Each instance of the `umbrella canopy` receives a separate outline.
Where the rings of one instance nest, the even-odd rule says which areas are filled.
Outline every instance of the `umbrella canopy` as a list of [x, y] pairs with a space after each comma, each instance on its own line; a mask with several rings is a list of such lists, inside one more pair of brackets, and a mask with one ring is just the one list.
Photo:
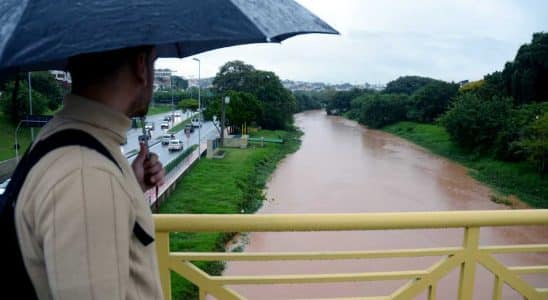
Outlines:
[[28, 71], [54, 69], [65, 69], [67, 58], [78, 54], [98, 52], [141, 45], [156, 45], [158, 57], [184, 57], [210, 50], [240, 44], [272, 42], [278, 43], [292, 36], [307, 33], [320, 33], [337, 34], [338, 32], [306, 9], [292, 0], [164, 0], [160, 1], [140, 0], [115, 0], [91, 1], [65, 0], [49, 1], [15, 0], [1, 0], [0, 8], [0, 76], [19, 71]]

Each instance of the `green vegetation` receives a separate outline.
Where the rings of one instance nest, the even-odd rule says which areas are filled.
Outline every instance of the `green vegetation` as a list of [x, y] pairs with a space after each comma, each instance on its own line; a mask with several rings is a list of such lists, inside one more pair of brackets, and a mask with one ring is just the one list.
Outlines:
[[400, 122], [386, 127], [382, 130], [384, 130], [407, 139], [430, 150], [434, 153], [443, 156], [460, 163], [469, 168], [470, 175], [479, 180], [491, 186], [500, 193], [508, 195], [515, 195], [527, 203], [534, 207], [543, 208], [548, 208], [548, 177], [539, 174], [532, 165], [525, 162], [505, 162], [494, 159], [488, 156], [479, 155], [473, 152], [468, 152], [458, 147], [452, 142], [448, 133], [443, 127], [437, 125], [427, 124], [422, 124], [411, 122]]
[[[261, 206], [264, 199], [263, 190], [268, 179], [279, 161], [289, 153], [296, 151], [300, 144], [300, 132], [294, 131], [262, 131], [254, 132], [255, 136], [282, 138], [287, 142], [283, 144], [269, 144], [264, 147], [253, 147], [246, 149], [223, 149], [226, 153], [225, 159], [202, 159], [193, 168], [192, 172], [185, 176], [174, 192], [160, 208], [160, 213], [253, 213]], [[234, 234], [220, 233], [173, 233], [171, 237], [170, 246], [173, 251], [224, 251], [225, 244], [232, 238]], [[177, 275], [172, 274], [172, 293], [174, 299], [197, 299], [197, 289], [191, 284]], [[224, 266], [219, 262], [208, 263], [200, 262], [196, 265], [211, 274], [220, 274]]]
[[196, 113], [189, 118], [181, 122], [175, 126], [168, 130], [168, 133], [175, 133], [179, 132], [184, 129], [184, 128], [186, 125], [191, 123], [192, 118], [193, 118], [199, 114], [197, 113]]
[[[48, 72], [33, 72], [31, 76], [31, 81], [32, 89], [31, 93], [33, 114], [36, 115], [44, 114], [50, 111], [54, 111], [61, 105], [63, 94], [61, 87], [52, 74]], [[0, 98], [0, 106], [1, 110], [7, 117], [8, 121], [16, 126], [23, 116], [29, 113], [29, 93], [27, 77], [20, 79], [15, 102], [13, 100], [13, 91], [16, 85], [15, 81], [11, 80], [4, 83], [0, 83], [0, 91], [2, 91]]]
[[[286, 129], [290, 128], [293, 122], [293, 114], [296, 108], [296, 101], [294, 95], [282, 85], [281, 81], [275, 73], [256, 69], [252, 66], [241, 61], [231, 61], [224, 64], [216, 75], [213, 81], [214, 90], [218, 96], [216, 100], [210, 103], [204, 113], [206, 119], [210, 119], [213, 115], [220, 116], [220, 101], [231, 92], [240, 92], [252, 95], [259, 103], [260, 109], [252, 109], [258, 113], [264, 111], [269, 113], [263, 114], [254, 114], [250, 123], [254, 122], [263, 128], [272, 130], [279, 129]], [[250, 96], [239, 95], [242, 100], [238, 102], [251, 103], [255, 108], [256, 104]], [[245, 108], [245, 105], [232, 105], [234, 115], [239, 115], [240, 111], [236, 109]], [[230, 125], [234, 125], [234, 128], [239, 128], [238, 124], [232, 124], [233, 120], [227, 118]]]
[[[15, 135], [16, 125], [11, 124], [11, 123], [8, 119], [3, 112], [0, 112], [0, 125], [2, 129], [0, 132], [0, 161], [10, 159], [15, 157], [15, 151], [14, 147], [15, 141]], [[19, 154], [21, 157], [31, 143], [31, 139], [30, 128], [20, 128], [18, 136], [18, 140], [20, 145]], [[35, 135], [39, 132], [39, 128], [34, 128]]]
[[182, 161], [188, 156], [197, 148], [198, 148], [198, 145], [195, 144], [187, 148], [176, 158], [170, 162], [164, 167], [165, 171], [166, 174], [170, 172], [173, 169]]
[[169, 112], [172, 110], [172, 106], [170, 105], [157, 104], [153, 104], [149, 106], [148, 114], [147, 115], [149, 116], [164, 113]]
[[193, 99], [187, 98], [189, 99], [183, 99], [178, 102], [177, 106], [179, 109], [186, 110], [196, 111], [199, 107], [199, 103], [197, 99]]

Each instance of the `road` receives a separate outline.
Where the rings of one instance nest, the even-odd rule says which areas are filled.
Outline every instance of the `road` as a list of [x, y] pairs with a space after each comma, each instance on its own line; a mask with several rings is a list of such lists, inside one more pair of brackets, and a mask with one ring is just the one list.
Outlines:
[[[155, 123], [155, 130], [151, 132], [152, 134], [152, 138], [150, 144], [150, 151], [156, 153], [159, 157], [164, 166], [177, 157], [182, 151], [174, 152], [169, 152], [166, 145], [161, 145], [159, 138], [168, 130], [161, 130], [159, 124], [168, 113], [156, 115], [151, 117], [147, 117], [147, 122], [150, 121]], [[138, 149], [138, 136], [142, 134], [141, 129], [129, 129], [127, 138], [128, 143], [123, 146], [123, 152], [127, 154]], [[204, 122], [200, 130], [200, 137], [202, 141], [218, 137], [219, 134], [212, 122], [208, 121], [209, 122]], [[182, 130], [174, 136], [181, 140], [184, 146], [183, 151], [190, 146], [198, 143], [198, 129], [196, 128], [193, 133], [187, 137]], [[176, 118], [175, 125], [185, 120], [191, 116], [190, 114], [183, 114], [181, 119]], [[135, 157], [135, 154], [128, 156], [128, 160], [131, 164]]]

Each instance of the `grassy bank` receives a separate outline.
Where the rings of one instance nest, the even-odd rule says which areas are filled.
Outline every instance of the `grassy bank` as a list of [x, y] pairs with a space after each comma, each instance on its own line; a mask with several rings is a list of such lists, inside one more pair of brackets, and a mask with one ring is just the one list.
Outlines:
[[[15, 149], [14, 151], [16, 125], [12, 125], [9, 121], [7, 116], [2, 112], [0, 112], [0, 161], [10, 159], [15, 157]], [[18, 141], [20, 145], [19, 153], [20, 157], [26, 150], [30, 144], [31, 140], [30, 128], [23, 127], [19, 129], [18, 137]], [[41, 128], [35, 128], [34, 132], [36, 136]]]
[[469, 174], [478, 180], [489, 185], [498, 192], [505, 195], [514, 195], [530, 205], [539, 208], [548, 208], [548, 177], [539, 175], [531, 164], [524, 162], [512, 163], [514, 162], [504, 162], [488, 157], [468, 153], [459, 149], [456, 145], [452, 143], [447, 133], [443, 127], [429, 124], [421, 124], [410, 122], [400, 122], [393, 125], [387, 126], [383, 130], [409, 140], [428, 149], [434, 153], [448, 158], [464, 165], [469, 168]]
[[[253, 134], [257, 136], [284, 138], [285, 144], [268, 144], [263, 148], [253, 145], [247, 149], [225, 149], [226, 155], [224, 159], [214, 160], [202, 159], [195, 165], [190, 173], [182, 179], [176, 190], [160, 208], [160, 213], [227, 213], [253, 213], [261, 206], [264, 199], [263, 189], [270, 175], [274, 170], [278, 162], [289, 153], [296, 151], [300, 145], [299, 132], [272, 131], [260, 131]], [[170, 246], [173, 251], [224, 251], [224, 245], [234, 235], [223, 233], [177, 233], [171, 235]], [[173, 299], [197, 299], [197, 291], [194, 286], [176, 274], [172, 276], [172, 289]], [[222, 263], [215, 262], [213, 263], [196, 263], [199, 267], [211, 274], [220, 274], [224, 268]]]
[[169, 112], [172, 110], [172, 106], [170, 105], [161, 104], [157, 104], [155, 105], [150, 105], [149, 108], [148, 113], [147, 115], [149, 116], [158, 114], [163, 113]]

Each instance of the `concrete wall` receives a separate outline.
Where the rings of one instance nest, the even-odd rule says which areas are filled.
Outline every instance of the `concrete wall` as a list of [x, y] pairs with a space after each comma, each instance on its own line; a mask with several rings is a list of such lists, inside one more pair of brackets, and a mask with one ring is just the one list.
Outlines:
[[233, 148], [247, 148], [248, 142], [248, 135], [244, 135], [240, 137], [225, 137], [224, 142], [224, 147]]

